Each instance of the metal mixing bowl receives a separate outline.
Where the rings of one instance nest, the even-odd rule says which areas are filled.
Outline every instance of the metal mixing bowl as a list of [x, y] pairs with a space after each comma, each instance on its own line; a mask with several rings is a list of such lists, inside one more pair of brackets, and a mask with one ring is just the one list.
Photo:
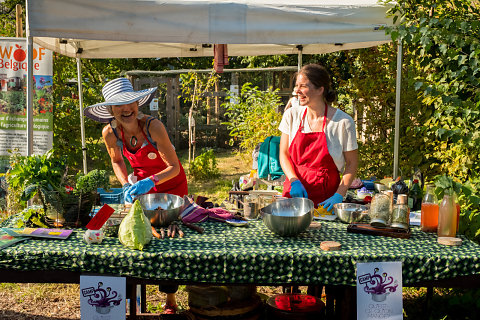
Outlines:
[[313, 217], [314, 206], [313, 201], [306, 198], [292, 198], [288, 199], [278, 200], [260, 210], [264, 223], [268, 229], [277, 234], [283, 236], [294, 236], [306, 230], [312, 221]]
[[163, 193], [154, 193], [142, 195], [136, 198], [140, 203], [146, 217], [150, 219], [151, 225], [157, 227], [161, 227], [168, 226], [172, 222], [178, 219], [184, 202], [183, 198], [176, 195], [169, 194]]
[[360, 221], [368, 215], [368, 207], [364, 205], [357, 204], [351, 203], [336, 203], [333, 207], [335, 213], [343, 223], [354, 223]]

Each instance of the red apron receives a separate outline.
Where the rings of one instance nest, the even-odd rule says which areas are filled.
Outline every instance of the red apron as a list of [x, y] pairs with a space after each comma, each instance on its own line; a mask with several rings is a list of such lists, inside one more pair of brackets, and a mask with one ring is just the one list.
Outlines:
[[[340, 183], [340, 175], [333, 159], [329, 153], [327, 145], [325, 130], [326, 119], [328, 108], [326, 105], [323, 123], [323, 127], [321, 132], [302, 133], [303, 126], [307, 112], [307, 108], [302, 117], [299, 128], [289, 148], [290, 158], [291, 163], [296, 175], [305, 188], [308, 194], [308, 198], [312, 200], [315, 206], [334, 195]], [[284, 185], [283, 196], [290, 197], [290, 181], [286, 178]]]
[[[134, 153], [130, 152], [127, 148], [122, 127], [121, 133], [123, 145], [123, 155], [129, 160], [130, 164], [134, 170], [134, 175], [140, 180], [146, 178], [163, 170], [168, 166], [165, 163], [162, 159], [158, 151], [151, 143], [150, 143], [142, 129], [142, 133], [148, 145], [143, 146]], [[180, 169], [180, 173], [173, 178], [163, 183], [157, 185], [147, 193], [165, 193], [177, 195], [181, 197], [188, 194], [188, 189], [186, 176], [183, 168], [179, 160]]]

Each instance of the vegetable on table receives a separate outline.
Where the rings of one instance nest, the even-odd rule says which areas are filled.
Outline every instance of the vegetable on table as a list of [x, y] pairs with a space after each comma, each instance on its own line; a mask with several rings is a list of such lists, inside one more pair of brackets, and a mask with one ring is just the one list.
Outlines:
[[122, 244], [132, 249], [143, 250], [144, 246], [150, 242], [152, 238], [152, 227], [149, 220], [145, 215], [140, 203], [137, 199], [132, 206], [128, 214], [125, 216], [120, 225], [118, 233], [119, 239]]

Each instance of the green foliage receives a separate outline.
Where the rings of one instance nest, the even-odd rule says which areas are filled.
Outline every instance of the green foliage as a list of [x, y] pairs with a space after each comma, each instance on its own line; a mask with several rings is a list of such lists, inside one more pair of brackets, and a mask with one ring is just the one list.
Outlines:
[[281, 105], [280, 97], [277, 95], [278, 90], [273, 91], [270, 89], [263, 91], [259, 90], [258, 87], [251, 87], [251, 83], [247, 83], [242, 86], [239, 96], [231, 94], [229, 98], [235, 101], [231, 102], [225, 104], [226, 111], [225, 115], [228, 119], [226, 123], [230, 131], [230, 135], [232, 138], [231, 143], [238, 141], [240, 148], [248, 154], [251, 154], [257, 144], [263, 142], [265, 138], [272, 135], [277, 136], [281, 134], [278, 128], [283, 115], [278, 111]]
[[194, 159], [194, 160], [190, 162], [189, 167], [189, 175], [195, 180], [205, 180], [214, 178], [218, 178], [220, 174], [217, 166], [217, 162], [213, 148], [205, 151]]
[[17, 220], [16, 225], [17, 228], [29, 227], [33, 227], [48, 228], [46, 221], [46, 215], [44, 209], [38, 206], [33, 206], [35, 207], [30, 207], [23, 210], [22, 213], [21, 219]]
[[96, 192], [97, 188], [104, 188], [105, 190], [109, 190], [110, 186], [109, 180], [109, 176], [105, 170], [94, 169], [89, 172], [85, 175], [79, 173], [77, 177], [76, 187], [74, 191], [77, 193], [85, 193]]

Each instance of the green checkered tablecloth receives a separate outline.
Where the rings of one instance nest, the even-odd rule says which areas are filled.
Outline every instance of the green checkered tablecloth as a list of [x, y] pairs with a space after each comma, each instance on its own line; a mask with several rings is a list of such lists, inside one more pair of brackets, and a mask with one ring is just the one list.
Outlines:
[[[60, 270], [84, 273], [102, 273], [156, 280], [168, 280], [183, 283], [201, 282], [223, 284], [238, 283], [249, 283], [263, 285], [302, 284], [356, 285], [355, 272], [357, 262], [385, 261], [403, 261], [403, 285], [413, 284], [420, 281], [444, 279], [475, 274], [480, 274], [480, 246], [464, 238], [461, 247], [451, 247], [438, 244], [436, 235], [422, 232], [417, 227], [413, 227], [410, 239], [402, 239], [347, 233], [347, 225], [339, 222], [321, 222], [321, 228], [311, 228], [294, 238], [281, 237], [269, 231], [261, 221], [252, 221], [248, 227], [234, 227], [223, 223], [207, 222], [201, 224], [205, 231], [202, 235], [183, 226], [184, 238], [153, 239], [144, 251], [131, 250], [123, 246], [116, 238], [108, 237], [100, 244], [86, 244], [82, 238], [84, 230], [75, 230], [67, 240], [56, 240], [33, 238], [0, 250], [0, 269], [29, 270]], [[328, 252], [320, 250], [320, 242], [332, 239], [342, 244], [342, 250]], [[8, 220], [2, 226], [10, 225]]]

